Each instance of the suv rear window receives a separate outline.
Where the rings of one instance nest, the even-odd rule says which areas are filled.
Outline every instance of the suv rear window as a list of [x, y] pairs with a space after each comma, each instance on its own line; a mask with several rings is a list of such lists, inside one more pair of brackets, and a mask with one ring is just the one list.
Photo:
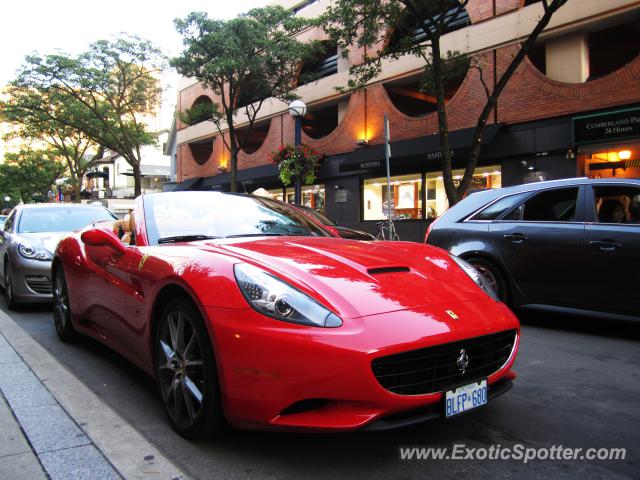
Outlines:
[[524, 203], [523, 208], [516, 210], [521, 212], [521, 219], [524, 221], [559, 221], [566, 222], [575, 220], [576, 208], [579, 189], [577, 186], [572, 188], [558, 189], [549, 190], [539, 193]]
[[470, 218], [470, 220], [495, 220], [525, 199], [525, 198], [531, 194], [528, 192], [512, 195], [502, 198], [492, 204], [491, 204]]

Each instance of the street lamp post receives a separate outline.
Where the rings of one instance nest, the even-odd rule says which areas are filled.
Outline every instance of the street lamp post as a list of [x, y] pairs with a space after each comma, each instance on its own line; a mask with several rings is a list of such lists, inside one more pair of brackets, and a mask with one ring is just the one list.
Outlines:
[[[306, 104], [300, 100], [295, 100], [290, 103], [288, 110], [290, 115], [294, 118], [295, 124], [295, 132], [294, 145], [296, 152], [301, 143], [302, 125], [302, 118], [306, 115], [307, 109]], [[300, 205], [302, 200], [302, 191], [301, 178], [297, 175], [294, 181], [294, 200], [295, 204]]]

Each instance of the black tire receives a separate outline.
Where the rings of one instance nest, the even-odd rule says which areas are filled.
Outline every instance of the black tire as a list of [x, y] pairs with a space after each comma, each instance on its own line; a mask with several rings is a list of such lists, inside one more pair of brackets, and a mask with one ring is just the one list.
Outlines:
[[5, 287], [5, 294], [6, 302], [8, 309], [12, 310], [16, 310], [18, 306], [18, 303], [15, 298], [13, 283], [11, 276], [11, 270], [8, 264], [8, 259], [5, 259], [4, 275]]
[[160, 395], [169, 421], [178, 434], [189, 439], [203, 438], [219, 432], [224, 426], [216, 364], [209, 336], [197, 308], [188, 299], [176, 299], [166, 307], [156, 328], [155, 343], [155, 359], [156, 377]]
[[71, 320], [71, 311], [68, 290], [64, 273], [62, 266], [59, 265], [53, 269], [53, 312], [54, 326], [59, 339], [64, 342], [71, 342], [76, 339], [77, 335], [73, 327]]
[[508, 303], [510, 299], [509, 289], [508, 284], [502, 272], [490, 261], [477, 257], [473, 257], [466, 260], [477, 269], [495, 290], [500, 300], [505, 303]]

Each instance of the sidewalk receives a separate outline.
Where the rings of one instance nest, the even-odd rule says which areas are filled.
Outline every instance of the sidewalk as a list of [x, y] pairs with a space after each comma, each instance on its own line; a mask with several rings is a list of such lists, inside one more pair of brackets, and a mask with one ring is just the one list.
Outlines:
[[59, 363], [8, 316], [0, 310], [0, 479], [25, 480], [40, 479], [67, 480], [165, 479], [169, 480], [186, 479], [185, 475], [151, 444]]

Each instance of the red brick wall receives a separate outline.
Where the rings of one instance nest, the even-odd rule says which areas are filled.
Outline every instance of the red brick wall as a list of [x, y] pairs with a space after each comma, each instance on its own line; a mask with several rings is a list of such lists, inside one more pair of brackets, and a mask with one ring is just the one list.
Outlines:
[[[497, 117], [499, 122], [516, 123], [623, 105], [640, 101], [640, 56], [625, 67], [603, 78], [582, 84], [567, 84], [547, 79], [526, 59], [518, 69], [498, 101]], [[326, 137], [316, 140], [303, 134], [303, 141], [326, 155], [338, 154], [353, 151], [357, 146], [357, 140], [366, 136], [371, 144], [381, 143], [383, 139], [383, 114], [389, 115], [392, 140], [402, 140], [438, 132], [435, 112], [423, 118], [408, 117], [395, 108], [381, 83], [351, 95], [348, 108], [339, 126]], [[474, 126], [486, 99], [477, 69], [470, 69], [459, 90], [447, 105], [450, 131]], [[271, 125], [266, 141], [258, 151], [251, 155], [241, 153], [239, 160], [240, 169], [268, 163], [268, 154], [284, 143], [292, 143], [294, 135], [292, 118], [286, 113], [271, 119]], [[218, 167], [223, 154], [222, 142], [217, 138], [212, 158], [201, 167], [191, 158], [188, 146], [181, 146], [178, 152], [178, 180], [189, 177], [214, 175], [219, 173]], [[474, 23], [492, 16], [493, 2], [485, 0], [470, 0], [468, 11]], [[518, 47], [510, 46], [496, 49], [497, 71], [503, 72]], [[179, 101], [181, 108], [189, 107], [203, 91], [198, 85], [181, 92]], [[490, 86], [493, 82], [493, 51], [482, 56], [483, 77]], [[500, 14], [520, 6], [523, 0], [496, 0], [496, 11]]]

